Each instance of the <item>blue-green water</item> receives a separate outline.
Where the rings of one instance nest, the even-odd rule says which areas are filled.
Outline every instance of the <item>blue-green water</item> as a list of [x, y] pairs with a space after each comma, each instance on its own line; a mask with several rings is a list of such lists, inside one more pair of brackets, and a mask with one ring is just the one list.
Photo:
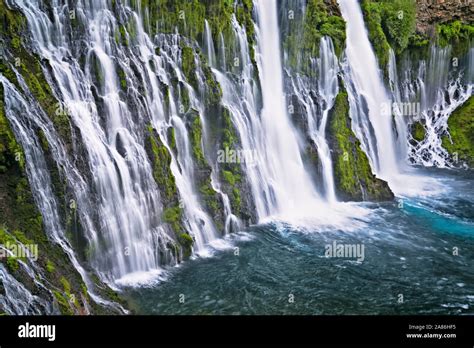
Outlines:
[[[410, 199], [379, 205], [365, 204], [372, 211], [369, 220], [364, 227], [352, 232], [330, 230], [317, 232], [281, 224], [270, 224], [251, 227], [245, 232], [232, 238], [232, 247], [215, 253], [213, 257], [192, 260], [170, 270], [166, 280], [144, 287], [126, 289], [124, 293], [136, 313], [151, 314], [461, 314], [474, 314], [474, 182], [471, 171], [437, 171], [429, 171], [430, 176], [442, 176], [440, 182], [446, 190], [438, 195]], [[359, 262], [354, 258], [325, 257], [325, 247], [334, 243], [340, 244], [358, 244], [364, 246], [364, 260]]]

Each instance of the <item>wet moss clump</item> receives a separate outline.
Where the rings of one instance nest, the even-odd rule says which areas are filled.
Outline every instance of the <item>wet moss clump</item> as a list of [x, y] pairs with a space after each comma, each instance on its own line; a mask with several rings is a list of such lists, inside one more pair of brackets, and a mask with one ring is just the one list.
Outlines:
[[454, 111], [450, 116], [448, 120], [448, 131], [449, 133], [442, 137], [442, 146], [452, 155], [454, 163], [457, 164], [465, 163], [472, 168], [474, 165], [474, 98], [471, 96], [468, 100]]
[[426, 131], [422, 124], [420, 122], [416, 122], [411, 125], [411, 132], [413, 139], [414, 139], [419, 142], [423, 140], [425, 140], [424, 139], [426, 135]]
[[329, 117], [329, 131], [328, 138], [330, 146], [332, 150], [333, 164], [337, 197], [342, 200], [359, 201], [365, 200], [378, 201], [390, 200], [394, 198], [393, 194], [385, 181], [377, 178], [373, 175], [368, 157], [366, 155], [361, 148], [361, 144], [351, 129], [351, 120], [349, 116], [349, 107], [347, 94], [344, 90], [337, 95], [333, 109], [331, 109]]
[[416, 42], [412, 38], [415, 34], [416, 5], [414, 0], [394, 0], [390, 1], [384, 0], [364, 0], [362, 3], [362, 9], [370, 40], [373, 46], [380, 68], [386, 74], [386, 69], [389, 58], [389, 50], [391, 46], [396, 54], [401, 54], [408, 46], [411, 41]]

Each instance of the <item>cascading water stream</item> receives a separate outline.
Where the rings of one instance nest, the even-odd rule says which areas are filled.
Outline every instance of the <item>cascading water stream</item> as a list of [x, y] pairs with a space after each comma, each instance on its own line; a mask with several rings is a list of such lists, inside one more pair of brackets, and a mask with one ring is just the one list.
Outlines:
[[[396, 105], [400, 105], [402, 109], [410, 108], [408, 114], [402, 115], [404, 110], [395, 110], [398, 114], [405, 117], [396, 117], [398, 138], [397, 143], [403, 157], [416, 164], [421, 164], [428, 167], [432, 166], [443, 167], [456, 166], [451, 157], [443, 147], [441, 136], [446, 133], [448, 128], [447, 121], [452, 112], [469, 98], [472, 94], [474, 82], [472, 78], [473, 68], [469, 63], [474, 51], [472, 47], [465, 58], [466, 62], [463, 67], [458, 60], [453, 65], [449, 46], [444, 49], [432, 44], [428, 60], [413, 63], [408, 59], [402, 61], [403, 65], [401, 79], [398, 72], [393, 51], [391, 51], [389, 65], [389, 73], [392, 95]], [[408, 131], [408, 124], [420, 121], [425, 132], [423, 140], [414, 141]]]
[[323, 178], [325, 185], [326, 198], [331, 203], [336, 201], [333, 167], [330, 151], [326, 138], [326, 130], [329, 112], [334, 105], [334, 102], [339, 90], [338, 85], [338, 61], [331, 40], [326, 37], [322, 37], [320, 44], [320, 58], [318, 63], [319, 71], [319, 94], [322, 98], [323, 102], [323, 107], [321, 120], [316, 135], [318, 150], [318, 154], [322, 164], [323, 172]]
[[[358, 117], [351, 116], [356, 133], [363, 142], [364, 147], [370, 158], [373, 168], [377, 175], [387, 180], [392, 177], [396, 176], [399, 172], [394, 146], [394, 137], [392, 129], [392, 121], [391, 112], [382, 112], [390, 108], [391, 103], [383, 84], [377, 62], [368, 37], [360, 6], [356, 0], [340, 0], [339, 3], [343, 17], [346, 21], [347, 47], [346, 46], [347, 64], [346, 74], [354, 88], [348, 88], [348, 92], [352, 94], [350, 101], [359, 105], [364, 105], [368, 111]], [[351, 114], [361, 111], [351, 105]], [[373, 131], [374, 141], [367, 141]]]
[[262, 150], [266, 165], [266, 176], [269, 180], [272, 200], [269, 205], [271, 215], [284, 213], [292, 211], [308, 211], [308, 207], [312, 207], [321, 200], [310, 178], [304, 167], [298, 142], [298, 135], [290, 123], [287, 113], [287, 109], [284, 96], [279, 34], [277, 16], [277, 7], [275, 1], [260, 0], [256, 2], [256, 7], [258, 19], [258, 46], [259, 52], [258, 63], [262, 88], [263, 106], [261, 114], [262, 124], [263, 146]]
[[307, 115], [309, 135], [316, 146], [322, 169], [322, 177], [323, 189], [326, 200], [330, 203], [335, 203], [337, 200], [335, 192], [335, 186], [333, 172], [333, 166], [330, 149], [326, 137], [326, 131], [329, 112], [332, 108], [336, 97], [339, 91], [338, 80], [339, 65], [331, 39], [327, 37], [323, 37], [320, 42], [320, 51], [319, 58], [313, 62], [313, 66], [317, 67], [317, 88], [318, 100], [316, 104], [311, 95], [314, 88], [312, 79], [308, 80], [298, 75], [292, 78], [292, 91], [297, 97], [299, 101], [304, 107]]
[[[201, 255], [207, 254], [206, 245], [217, 237], [218, 233], [211, 219], [200, 203], [195, 189], [194, 164], [188, 131], [183, 120], [179, 117], [178, 106], [173, 98], [175, 92], [166, 74], [161, 75], [162, 80], [168, 82], [169, 92], [168, 102], [170, 110], [170, 119], [166, 120], [163, 109], [163, 101], [154, 71], [148, 62], [144, 69], [146, 80], [150, 81], [147, 97], [147, 105], [151, 106], [152, 123], [159, 133], [161, 139], [166, 146], [172, 158], [170, 168], [176, 181], [176, 185], [182, 199], [181, 204], [185, 210], [186, 222], [188, 229], [194, 237], [195, 242], [194, 251]], [[141, 62], [147, 62], [147, 57], [153, 57], [154, 64], [162, 71], [166, 71], [163, 61], [153, 54], [153, 45], [148, 36], [139, 24], [137, 37], [139, 42]], [[190, 99], [191, 107], [196, 110], [200, 110], [199, 114], [202, 115], [202, 106], [191, 86], [186, 82], [176, 61], [172, 59], [166, 50], [162, 54], [166, 61], [179, 75], [178, 79], [182, 82]], [[177, 155], [171, 150], [166, 131], [171, 126], [175, 128]], [[141, 23], [138, 17], [136, 22]], [[202, 117], [200, 122], [204, 123]]]

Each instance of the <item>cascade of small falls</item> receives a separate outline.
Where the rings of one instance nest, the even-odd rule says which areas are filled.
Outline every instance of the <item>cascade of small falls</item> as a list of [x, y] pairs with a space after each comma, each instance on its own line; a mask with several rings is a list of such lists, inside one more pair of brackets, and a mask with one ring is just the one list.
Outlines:
[[[450, 47], [441, 48], [433, 44], [430, 49], [428, 59], [414, 62], [407, 58], [402, 61], [402, 69], [397, 69], [394, 53], [391, 49], [389, 64], [389, 77], [392, 96], [395, 106], [394, 111], [399, 115], [396, 119], [398, 137], [397, 142], [401, 157], [412, 163], [429, 167], [433, 166], [442, 167], [457, 166], [443, 147], [441, 138], [447, 131], [447, 121], [452, 112], [463, 103], [472, 95], [474, 82], [473, 74], [474, 70], [471, 62], [474, 56], [474, 47], [470, 49], [466, 57], [457, 57], [453, 60]], [[408, 125], [414, 122], [422, 122], [426, 137], [420, 141], [406, 141], [412, 138], [408, 131]]]
[[[186, 218], [184, 223], [195, 241], [194, 248], [195, 253], [204, 252], [206, 244], [216, 238], [218, 234], [212, 221], [198, 200], [193, 175], [193, 160], [189, 143], [189, 134], [178, 114], [172, 86], [166, 69], [173, 69], [189, 93], [191, 106], [202, 115], [202, 102], [195, 96], [195, 92], [186, 82], [180, 69], [180, 57], [173, 54], [174, 43], [161, 43], [164, 48], [160, 56], [155, 55], [153, 42], [143, 29], [142, 20], [138, 14], [126, 7], [136, 28], [133, 51], [118, 44], [113, 37], [119, 26], [106, 2], [78, 2], [76, 10], [77, 14], [85, 23], [86, 31], [87, 53], [85, 67], [78, 64], [72, 44], [62, 30], [62, 22], [67, 21], [66, 14], [53, 4], [53, 21], [42, 11], [38, 2], [24, 2], [20, 0], [16, 3], [26, 15], [41, 56], [48, 60], [52, 73], [51, 79], [57, 86], [71, 120], [80, 132], [79, 136], [87, 154], [89, 177], [81, 177], [81, 170], [77, 168], [65, 171], [69, 185], [74, 189], [78, 212], [89, 242], [93, 266], [103, 277], [112, 281], [131, 273], [141, 273], [160, 269], [161, 264], [173, 263], [173, 255], [160, 253], [172, 239], [160, 223], [163, 209], [161, 199], [152, 175], [152, 167], [145, 150], [142, 129], [150, 124], [157, 132], [161, 141], [172, 156], [170, 168], [176, 181]], [[164, 113], [165, 98], [159, 88], [159, 80], [169, 84], [169, 94], [170, 116]], [[176, 154], [172, 151], [166, 131], [171, 125], [176, 131]], [[128, 86], [128, 101], [123, 99], [118, 75], [120, 69]], [[102, 104], [98, 106], [92, 91], [98, 94]], [[99, 71], [99, 82], [94, 79], [95, 69]], [[91, 179], [91, 188], [85, 188], [83, 184]], [[138, 108], [132, 112], [130, 105]]]
[[[61, 246], [82, 277], [94, 302], [126, 311], [95, 294], [86, 268], [91, 268], [110, 285], [134, 284], [161, 275], [165, 266], [179, 263], [184, 254], [170, 250], [177, 237], [163, 217], [168, 207], [155, 177], [155, 168], [147, 147], [148, 136], [152, 135], [169, 157], [169, 169], [176, 188], [183, 231], [193, 239], [192, 256], [206, 256], [224, 243], [219, 238], [244, 226], [232, 206], [209, 143], [213, 136], [204, 93], [206, 77], [201, 68], [201, 55], [192, 42], [176, 33], [157, 34], [152, 38], [147, 12], [132, 8], [128, 1], [115, 4], [130, 24], [123, 27], [110, 1], [77, 0], [74, 13], [81, 24], [74, 35], [68, 31], [69, 13], [64, 1], [52, 0], [47, 12], [40, 0], [10, 0], [26, 17], [36, 53], [45, 64], [44, 73], [59, 104], [56, 109], [70, 120], [73, 141], [68, 145], [49, 117], [34, 100], [19, 72], [15, 70], [22, 92], [1, 74], [0, 80], [5, 92], [5, 113], [24, 152], [28, 179], [50, 240]], [[318, 57], [310, 61], [315, 77], [307, 78], [289, 70], [282, 58], [277, 0], [255, 0], [255, 47], [250, 47], [245, 27], [232, 15], [233, 49], [239, 64], [229, 68], [229, 44], [222, 33], [213, 33], [211, 24], [205, 19], [201, 50], [222, 91], [221, 106], [228, 112], [241, 151], [247, 155], [240, 164], [257, 222], [281, 221], [298, 224], [346, 230], [357, 225], [351, 216], [363, 221], [365, 210], [350, 203], [338, 202], [330, 146], [327, 135], [330, 113], [339, 92], [338, 78], [342, 77], [348, 96], [352, 127], [377, 176], [387, 181], [395, 193], [417, 192], [419, 181], [407, 181], [411, 168], [404, 162], [443, 167], [453, 165], [440, 139], [446, 131], [449, 114], [472, 95], [474, 80], [474, 47], [470, 51], [465, 68], [454, 72], [449, 67], [451, 56], [450, 48], [431, 47], [430, 58], [415, 65], [406, 60], [402, 69], [398, 68], [394, 52], [390, 51], [388, 74], [390, 89], [385, 88], [357, 0], [340, 0], [339, 4], [347, 26], [346, 54], [338, 61], [331, 37], [321, 37]], [[41, 130], [50, 148], [51, 156], [64, 178], [86, 243], [86, 260], [80, 259], [67, 235], [44, 152], [36, 130]], [[55, 309], [15, 280], [0, 263], [0, 279], [5, 285], [6, 296], [0, 296], [0, 305], [13, 313], [55, 313]], [[202, 129], [199, 146], [209, 171], [209, 186], [222, 202], [224, 226], [219, 227], [202, 198], [198, 166], [188, 115], [182, 109], [183, 94]], [[294, 124], [284, 88], [289, 88], [302, 107], [307, 136]], [[192, 49], [198, 88], [185, 77], [181, 39]], [[304, 160], [308, 142], [316, 150], [320, 168], [318, 181]], [[409, 126], [419, 119], [423, 120], [425, 139], [412, 143]], [[20, 265], [36, 284], [47, 292], [36, 272], [34, 261]], [[418, 118], [406, 117], [399, 105], [420, 102]], [[117, 38], [117, 32], [126, 37], [126, 45]]]
[[[377, 176], [387, 181], [393, 192], [398, 196], [415, 195], [431, 191], [436, 192], [439, 187], [435, 180], [419, 174], [415, 169], [407, 166], [407, 158], [411, 158], [413, 162], [430, 166], [435, 165], [442, 167], [446, 165], [447, 152], [442, 148], [440, 135], [447, 129], [447, 119], [453, 110], [468, 98], [472, 90], [472, 83], [461, 84], [461, 74], [448, 83], [449, 61], [449, 47], [442, 49], [432, 45], [429, 63], [421, 61], [416, 82], [408, 82], [413, 69], [405, 69], [409, 78], [400, 85], [394, 53], [390, 52], [388, 69], [389, 91], [384, 85], [374, 52], [370, 44], [359, 4], [356, 0], [338, 1], [347, 26], [346, 57], [342, 64], [344, 83], [348, 93], [353, 130], [361, 142], [362, 148], [369, 157], [373, 170]], [[421, 114], [424, 119], [427, 136], [421, 144], [416, 145], [415, 149], [408, 143], [410, 138], [407, 129], [410, 119], [405, 113], [404, 102], [417, 102], [421, 104]], [[445, 99], [445, 88], [449, 97]], [[470, 71], [465, 75], [470, 77]], [[461, 96], [455, 98], [455, 94]]]

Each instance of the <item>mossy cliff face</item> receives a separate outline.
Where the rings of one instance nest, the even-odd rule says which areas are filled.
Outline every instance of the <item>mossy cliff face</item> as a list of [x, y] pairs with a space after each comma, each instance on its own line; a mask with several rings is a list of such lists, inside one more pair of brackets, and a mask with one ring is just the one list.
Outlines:
[[[211, 184], [211, 163], [216, 163], [222, 191], [228, 196], [233, 214], [246, 223], [255, 222], [255, 217], [252, 212], [251, 193], [241, 168], [242, 162], [220, 162], [217, 155], [221, 151], [238, 151], [240, 142], [231, 119], [230, 111], [222, 106], [222, 90], [199, 47], [182, 44], [182, 68], [187, 80], [204, 101], [204, 114], [206, 118], [208, 129], [204, 129], [199, 112], [194, 109], [187, 109], [186, 116], [186, 123], [190, 137], [196, 168], [196, 179], [202, 201], [209, 212], [218, 230], [224, 231], [225, 219], [224, 204], [220, 195], [214, 189]], [[196, 75], [203, 77], [204, 84], [200, 85]], [[205, 131], [208, 138], [202, 137]]]
[[71, 144], [71, 128], [67, 113], [58, 111], [61, 105], [55, 96], [45, 77], [39, 57], [32, 53], [29, 47], [30, 43], [26, 41], [29, 36], [27, 30], [26, 19], [20, 12], [11, 10], [6, 5], [4, 0], [0, 0], [0, 11], [1, 25], [0, 34], [6, 50], [0, 56], [0, 72], [5, 76], [21, 90], [20, 84], [17, 80], [13, 70], [17, 70], [24, 80], [29, 89], [44, 111], [48, 114], [54, 125], [58, 133], [67, 144]]
[[[170, 168], [171, 160], [171, 156], [168, 149], [162, 142], [156, 131], [152, 126], [148, 126], [146, 138], [146, 147], [148, 155], [153, 166], [153, 176], [156, 182], [162, 198], [163, 205], [162, 221], [166, 223], [175, 236], [176, 243], [169, 242], [167, 247], [174, 255], [177, 261], [181, 262], [183, 258], [188, 259], [192, 252], [193, 240], [186, 231], [183, 225], [183, 210], [173, 174]], [[171, 147], [175, 148], [174, 138], [170, 132], [171, 143]]]
[[36, 277], [52, 291], [54, 297], [36, 284], [19, 264], [19, 259], [26, 263], [27, 260], [14, 257], [1, 258], [0, 262], [4, 263], [11, 274], [25, 286], [30, 292], [55, 304], [57, 313], [68, 314], [85, 314], [89, 307], [93, 313], [106, 313], [107, 311], [93, 303], [85, 290], [85, 286], [81, 278], [60, 246], [53, 243], [49, 240], [43, 226], [42, 217], [36, 206], [27, 177], [21, 147], [16, 140], [4, 111], [4, 93], [2, 85], [0, 85], [0, 238], [0, 245], [15, 245], [36, 246], [38, 251], [36, 264], [39, 270]]
[[450, 116], [448, 120], [448, 134], [442, 137], [442, 145], [450, 154], [455, 165], [466, 164], [472, 168], [474, 167], [474, 98], [471, 96], [468, 100], [454, 111]]
[[344, 200], [359, 201], [366, 200], [379, 201], [390, 200], [394, 198], [393, 194], [385, 181], [377, 178], [373, 175], [368, 158], [361, 148], [360, 143], [351, 129], [351, 120], [349, 116], [349, 106], [346, 92], [342, 91], [337, 95], [334, 106], [331, 110], [329, 116], [328, 141], [332, 150], [332, 157], [336, 189], [336, 193], [339, 199]]
[[[43, 219], [36, 205], [28, 179], [23, 151], [13, 132], [5, 113], [4, 88], [0, 83], [0, 244], [22, 245], [36, 245], [38, 252], [36, 278], [50, 290], [53, 295], [38, 286], [29, 276], [17, 258], [9, 257], [0, 261], [5, 264], [10, 273], [32, 293], [54, 304], [56, 313], [69, 314], [100, 313], [110, 313], [109, 309], [102, 308], [91, 300], [81, 277], [61, 247], [50, 241], [44, 228]], [[0, 0], [0, 41], [2, 45], [0, 52], [0, 73], [14, 85], [20, 93], [31, 94], [50, 119], [57, 133], [66, 146], [67, 151], [71, 150], [73, 141], [70, 122], [66, 112], [60, 112], [61, 105], [48, 83], [44, 70], [47, 63], [41, 61], [32, 51], [25, 17], [18, 11], [8, 8], [4, 0]], [[56, 165], [52, 159], [48, 143], [43, 133], [36, 129], [47, 162], [50, 167], [50, 175], [61, 211], [62, 221], [66, 227], [66, 234], [75, 234], [79, 227], [72, 216], [73, 212], [66, 207], [68, 200], [65, 184]], [[115, 293], [98, 280], [97, 285], [108, 290], [104, 292], [104, 296], [109, 298], [116, 297]], [[23, 89], [15, 71], [21, 76], [28, 90]], [[28, 264], [30, 260], [22, 260]]]
[[222, 107], [220, 120], [217, 126], [224, 132], [218, 132], [218, 151], [217, 160], [222, 188], [229, 198], [233, 214], [240, 218], [242, 222], [247, 225], [252, 223], [256, 223], [255, 209], [252, 197], [251, 190], [242, 167], [245, 162], [252, 165], [251, 161], [255, 160], [251, 155], [247, 154], [242, 156], [240, 141], [234, 128], [231, 118], [230, 111]]

